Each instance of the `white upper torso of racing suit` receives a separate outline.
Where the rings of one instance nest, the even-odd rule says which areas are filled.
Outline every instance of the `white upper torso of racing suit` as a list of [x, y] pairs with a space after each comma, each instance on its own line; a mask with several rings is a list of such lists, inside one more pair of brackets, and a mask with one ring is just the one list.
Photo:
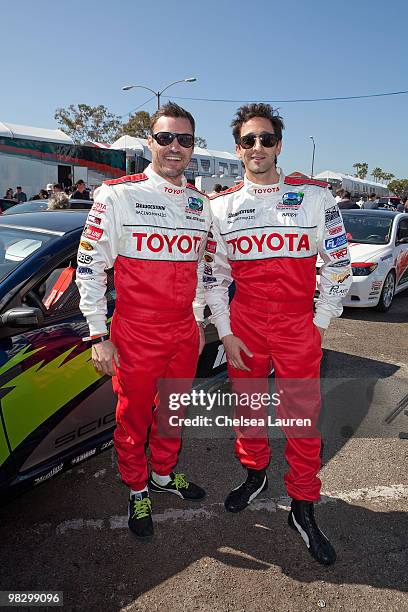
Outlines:
[[281, 171], [279, 183], [272, 185], [255, 184], [245, 178], [244, 182], [212, 198], [211, 205], [213, 224], [204, 257], [204, 282], [206, 302], [212, 311], [212, 320], [217, 327], [220, 338], [232, 333], [230, 324], [228, 287], [234, 279], [236, 286], [236, 296], [244, 294], [257, 300], [287, 303], [300, 300], [312, 308], [316, 285], [316, 261], [318, 252], [325, 263], [320, 268], [319, 294], [314, 317], [315, 326], [327, 328], [332, 317], [340, 316], [342, 312], [342, 299], [348, 292], [352, 280], [349, 250], [342, 218], [335, 200], [325, 184], [317, 181], [285, 178]]
[[202, 320], [204, 307], [202, 282], [197, 285], [197, 279], [202, 279], [202, 269], [198, 275], [197, 268], [203, 254], [211, 221], [208, 197], [183, 180], [182, 186], [178, 187], [162, 178], [149, 165], [143, 174], [128, 176], [106, 182], [95, 191], [93, 205], [86, 222], [78, 253], [77, 283], [81, 296], [80, 307], [89, 325], [90, 335], [106, 333], [106, 269], [115, 266], [116, 311], [137, 320], [137, 309], [160, 312], [164, 318], [166, 312], [188, 312], [193, 307], [196, 320]]

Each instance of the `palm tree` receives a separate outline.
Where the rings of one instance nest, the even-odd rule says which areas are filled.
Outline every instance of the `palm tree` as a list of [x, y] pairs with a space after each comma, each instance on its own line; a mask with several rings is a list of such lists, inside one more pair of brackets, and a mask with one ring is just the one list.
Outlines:
[[395, 179], [395, 175], [391, 174], [393, 173], [388, 173], [384, 172], [382, 176], [382, 179], [387, 182], [387, 181], [390, 182], [394, 177]]
[[383, 174], [383, 172], [381, 168], [379, 167], [377, 167], [372, 170], [371, 174], [375, 181], [377, 182], [382, 178]]
[[363, 179], [367, 176], [368, 170], [368, 164], [365, 162], [360, 162], [362, 163], [357, 163], [353, 164], [353, 168], [357, 169], [356, 170], [355, 176], [358, 178]]

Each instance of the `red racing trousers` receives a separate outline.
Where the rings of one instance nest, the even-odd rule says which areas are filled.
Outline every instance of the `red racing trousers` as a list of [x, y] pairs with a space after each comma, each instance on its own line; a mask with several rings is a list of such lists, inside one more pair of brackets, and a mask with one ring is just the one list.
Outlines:
[[[138, 309], [136, 317], [132, 311], [132, 320], [125, 319], [115, 311], [111, 327], [111, 338], [118, 351], [120, 364], [113, 379], [113, 388], [118, 397], [116, 416], [117, 425], [114, 434], [114, 443], [118, 458], [118, 467], [123, 482], [133, 490], [140, 490], [145, 487], [148, 477], [146, 446], [149, 445], [151, 467], [158, 475], [168, 475], [176, 465], [181, 442], [181, 428], [180, 435], [161, 436], [158, 430], [158, 416], [160, 409], [160, 399], [158, 395], [158, 380], [163, 379], [183, 379], [184, 386], [193, 380], [197, 367], [199, 343], [199, 330], [191, 309], [181, 312], [155, 312]], [[168, 411], [168, 407], [163, 406], [164, 410]]]
[[[310, 418], [312, 425], [305, 438], [297, 429], [283, 427], [286, 437], [285, 457], [290, 469], [285, 475], [285, 483], [289, 497], [299, 500], [315, 501], [319, 499], [321, 482], [317, 476], [321, 463], [320, 457], [321, 441], [316, 425], [320, 410], [320, 364], [322, 356], [320, 333], [313, 322], [312, 304], [299, 302], [276, 303], [264, 300], [252, 299], [248, 296], [236, 295], [231, 304], [231, 325], [233, 333], [243, 341], [254, 356], [250, 357], [241, 351], [242, 358], [251, 371], [237, 370], [228, 365], [228, 371], [234, 390], [239, 395], [245, 388], [245, 379], [248, 379], [247, 388], [251, 387], [249, 379], [264, 379], [259, 381], [261, 392], [268, 391], [267, 379], [273, 366], [275, 373], [277, 391], [281, 390], [280, 405], [276, 410], [276, 418]], [[266, 426], [253, 433], [237, 428], [236, 455], [244, 467], [259, 470], [265, 468], [271, 459]], [[251, 416], [258, 416], [252, 412]]]

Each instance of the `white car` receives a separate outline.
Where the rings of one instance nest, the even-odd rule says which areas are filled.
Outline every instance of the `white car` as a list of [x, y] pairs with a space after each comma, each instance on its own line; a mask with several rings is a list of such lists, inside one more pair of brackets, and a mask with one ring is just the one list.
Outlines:
[[[341, 211], [346, 231], [350, 251], [353, 279], [351, 287], [348, 293], [343, 299], [343, 305], [349, 307], [376, 307], [384, 313], [390, 308], [394, 295], [408, 288], [408, 214], [381, 209], [373, 210], [357, 210], [352, 209]], [[317, 266], [317, 275], [323, 261], [318, 257]], [[320, 280], [317, 276], [317, 285]]]

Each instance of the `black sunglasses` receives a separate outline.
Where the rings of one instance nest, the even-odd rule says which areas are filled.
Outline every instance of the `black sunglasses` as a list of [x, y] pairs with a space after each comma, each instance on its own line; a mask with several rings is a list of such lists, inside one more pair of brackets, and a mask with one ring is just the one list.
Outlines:
[[159, 132], [152, 135], [153, 139], [161, 146], [168, 146], [177, 138], [178, 143], [184, 148], [190, 148], [194, 146], [194, 135], [185, 133]]
[[263, 132], [260, 134], [255, 134], [251, 133], [241, 136], [237, 144], [241, 146], [244, 149], [249, 149], [254, 147], [257, 138], [259, 138], [261, 145], [267, 148], [274, 147], [278, 142], [278, 138], [275, 133]]

